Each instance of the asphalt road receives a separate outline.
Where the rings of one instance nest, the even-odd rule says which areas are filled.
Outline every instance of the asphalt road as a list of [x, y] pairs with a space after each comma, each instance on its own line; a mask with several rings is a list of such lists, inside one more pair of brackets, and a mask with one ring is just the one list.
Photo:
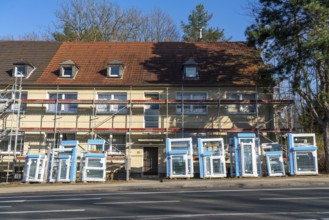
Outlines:
[[287, 188], [265, 189], [234, 189], [202, 190], [183, 190], [139, 191], [113, 192], [97, 192], [51, 193], [37, 193], [9, 194], [0, 196], [0, 219], [116, 219], [324, 219], [329, 219], [329, 187], [320, 187], [318, 188]]

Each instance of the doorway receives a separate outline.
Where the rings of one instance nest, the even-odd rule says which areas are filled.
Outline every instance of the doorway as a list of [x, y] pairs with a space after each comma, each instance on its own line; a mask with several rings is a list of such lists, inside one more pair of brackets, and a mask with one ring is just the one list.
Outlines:
[[143, 150], [143, 175], [158, 175], [158, 148], [156, 147], [144, 147]]

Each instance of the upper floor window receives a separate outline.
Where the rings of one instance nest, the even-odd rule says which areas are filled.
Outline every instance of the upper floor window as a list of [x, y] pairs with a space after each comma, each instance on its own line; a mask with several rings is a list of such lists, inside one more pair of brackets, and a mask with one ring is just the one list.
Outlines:
[[49, 99], [52, 100], [68, 100], [68, 103], [65, 103], [65, 101], [62, 103], [52, 104], [48, 104], [47, 112], [68, 113], [77, 113], [77, 109], [78, 105], [77, 103], [69, 103], [71, 99], [72, 100], [76, 100], [77, 98], [77, 93], [49, 93]]
[[[144, 124], [145, 128], [158, 128], [159, 126], [159, 104], [153, 103], [145, 105], [144, 106]], [[159, 100], [159, 94], [157, 93], [145, 93], [145, 100], [149, 100], [150, 101], [155, 100]]]
[[184, 63], [184, 78], [187, 79], [197, 79], [198, 77], [198, 64], [193, 60], [189, 60]]
[[107, 76], [110, 77], [121, 77], [123, 76], [124, 68], [123, 64], [119, 61], [113, 61], [108, 63], [107, 72]]
[[[127, 104], [125, 102], [127, 99], [127, 93], [98, 93], [97, 95], [98, 100], [111, 100], [115, 102], [116, 99], [118, 102], [119, 103], [112, 103], [114, 104], [107, 103], [101, 104], [97, 104], [97, 110], [96, 108], [97, 113], [103, 114], [110, 113], [117, 113], [126, 114], [127, 112], [127, 107], [126, 109]], [[120, 103], [121, 100], [122, 103]]]
[[[237, 102], [236, 104], [229, 104], [227, 107], [227, 109], [228, 113], [235, 114], [252, 114], [256, 112], [256, 104], [254, 103], [250, 103], [244, 104], [246, 103], [241, 103]], [[229, 100], [236, 100], [240, 101], [245, 100], [255, 100], [256, 98], [256, 94], [248, 93], [228, 93], [226, 96], [228, 101]]]
[[26, 68], [26, 66], [22, 65], [18, 65], [20, 66], [15, 66], [15, 76], [18, 77], [22, 77], [26, 76], [26, 71], [27, 73]]
[[22, 91], [20, 96], [19, 92], [13, 93], [15, 92], [10, 92], [4, 93], [0, 93], [0, 111], [12, 112], [13, 111], [18, 111], [20, 104], [20, 111], [22, 112], [26, 112], [27, 106], [27, 104], [25, 103], [19, 103], [20, 100], [18, 99], [27, 99], [27, 97], [28, 93], [26, 91]]
[[36, 68], [34, 65], [28, 62], [24, 61], [20, 61], [13, 64], [14, 65], [13, 74], [14, 77], [23, 77], [28, 78]]
[[69, 60], [66, 61], [61, 63], [60, 66], [61, 64], [60, 71], [60, 76], [66, 78], [74, 78], [78, 71], [79, 70], [77, 66], [73, 61]]
[[207, 98], [207, 93], [205, 92], [183, 92], [185, 93], [178, 92], [176, 96], [176, 99], [179, 100], [183, 100], [181, 104], [176, 105], [176, 113], [178, 114], [182, 114], [182, 107], [183, 105], [184, 113], [185, 114], [207, 114], [207, 105], [200, 103], [193, 103], [193, 104], [186, 102], [188, 103], [184, 103], [184, 100], [206, 100]]

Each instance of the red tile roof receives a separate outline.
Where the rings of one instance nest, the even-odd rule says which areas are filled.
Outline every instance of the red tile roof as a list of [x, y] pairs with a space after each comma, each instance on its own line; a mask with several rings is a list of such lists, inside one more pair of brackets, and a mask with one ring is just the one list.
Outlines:
[[[183, 83], [186, 85], [212, 85], [216, 86], [225, 85], [255, 85], [254, 78], [258, 65], [261, 61], [258, 51], [242, 42], [191, 43], [179, 42], [163, 42], [159, 43], [143, 42], [66, 42], [61, 45], [51, 61], [40, 77], [35, 83], [40, 84], [65, 85], [101, 85], [126, 86], [133, 85], [137, 86], [156, 85], [179, 85]], [[199, 64], [199, 79], [195, 80], [183, 80], [182, 73], [183, 64], [191, 58]], [[60, 78], [59, 73], [60, 63], [70, 59], [79, 67], [79, 71], [74, 79]], [[125, 66], [123, 78], [110, 78], [106, 77], [106, 73], [107, 63], [115, 60], [121, 62]]]

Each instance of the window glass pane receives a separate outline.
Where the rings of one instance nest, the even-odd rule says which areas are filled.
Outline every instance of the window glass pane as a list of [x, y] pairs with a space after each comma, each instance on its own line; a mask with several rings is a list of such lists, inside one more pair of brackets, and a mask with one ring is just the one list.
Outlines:
[[249, 100], [255, 100], [255, 94], [243, 94], [242, 97], [242, 99]]
[[[203, 114], [207, 113], [207, 107], [206, 105], [190, 104], [185, 104], [184, 102], [184, 113], [189, 114]], [[183, 93], [183, 99], [186, 100], [206, 100], [207, 98], [207, 93], [203, 92], [198, 93], [194, 93], [186, 92], [187, 93]], [[176, 105], [176, 112], [177, 114], [182, 113], [181, 110], [182, 109], [181, 105]], [[182, 98], [182, 94], [180, 91], [178, 94], [177, 92], [176, 98], [177, 100], [181, 100]]]
[[[126, 105], [125, 103], [119, 104], [98, 104], [97, 107], [97, 112], [100, 113], [111, 113], [118, 112], [123, 113], [127, 112], [127, 109], [125, 109]], [[125, 93], [98, 93], [98, 99], [101, 100], [120, 100], [124, 101], [127, 100], [127, 94]]]
[[62, 75], [68, 77], [72, 77], [73, 75], [73, 68], [71, 67], [62, 67], [62, 72], [63, 70]]
[[253, 174], [253, 164], [252, 149], [252, 145], [244, 145], [243, 150], [243, 155], [242, 155], [244, 158], [244, 173], [247, 174]]
[[314, 143], [313, 136], [308, 137], [306, 136], [302, 137], [304, 136], [300, 137], [294, 137], [293, 144], [294, 142], [294, 147], [302, 147], [314, 145], [312, 144]]
[[[75, 103], [71, 103], [73, 104], [63, 104], [63, 109], [61, 109], [65, 112], [73, 113], [77, 112], [77, 107], [79, 106]], [[70, 94], [64, 94], [64, 99], [67, 100], [76, 100], [77, 98], [77, 94], [73, 93], [68, 93]]]
[[187, 77], [196, 77], [196, 67], [185, 67], [186, 78]]
[[184, 160], [184, 156], [173, 156], [172, 159], [172, 163], [173, 175], [186, 175], [186, 161]]
[[296, 152], [297, 172], [298, 171], [305, 171], [307, 172], [312, 171], [316, 171], [315, 164], [315, 159], [312, 152]]
[[89, 178], [103, 178], [104, 172], [103, 170], [97, 170], [87, 169], [86, 173], [86, 177]]
[[145, 128], [158, 128], [159, 120], [159, 114], [158, 110], [149, 109], [145, 109], [144, 117], [145, 123]]
[[205, 100], [206, 98], [206, 93], [194, 93], [193, 96], [192, 100]]
[[60, 162], [61, 166], [60, 175], [60, 179], [62, 180], [66, 180], [67, 174], [69, 172], [69, 168], [67, 164], [69, 163], [69, 160], [67, 159], [61, 159]]
[[24, 66], [17, 66], [16, 69], [16, 76], [25, 76], [26, 74], [26, 67]]
[[207, 111], [207, 107], [203, 105], [194, 105], [193, 108], [193, 113], [200, 113], [200, 114], [208, 112]]
[[110, 76], [120, 76], [120, 66], [111, 66], [110, 69]]
[[37, 165], [38, 165], [37, 163], [37, 159], [31, 158], [30, 159], [30, 166], [29, 179], [33, 179], [32, 180], [36, 179], [36, 175]]
[[212, 160], [213, 170], [213, 174], [223, 174], [224, 172], [223, 168], [223, 164], [221, 163], [221, 159], [219, 158], [214, 159]]
[[100, 158], [89, 158], [87, 159], [88, 161], [88, 167], [100, 168], [103, 167], [102, 159]]
[[283, 172], [282, 164], [283, 166], [283, 164], [280, 159], [280, 156], [276, 155], [269, 155], [269, 165], [268, 165], [273, 175], [274, 174], [279, 174]]
[[[235, 104], [231, 104], [227, 106], [227, 111], [230, 113], [253, 113], [256, 111], [256, 107], [255, 104], [246, 104], [239, 103]], [[227, 99], [230, 100], [255, 100], [255, 94], [244, 94], [232, 93], [228, 93], [227, 95]]]
[[227, 95], [227, 99], [232, 100], [240, 100], [240, 95], [239, 94], [229, 93]]
[[[58, 100], [73, 100], [77, 99], [77, 94], [75, 93], [62, 93], [58, 94], [54, 93], [50, 93], [49, 95], [49, 99], [54, 100], [56, 100], [58, 96]], [[68, 113], [73, 113], [77, 112], [77, 110], [78, 104], [76, 103], [68, 104], [57, 104], [57, 112]], [[49, 104], [48, 107], [48, 112], [55, 112], [56, 110], [56, 104]]]

